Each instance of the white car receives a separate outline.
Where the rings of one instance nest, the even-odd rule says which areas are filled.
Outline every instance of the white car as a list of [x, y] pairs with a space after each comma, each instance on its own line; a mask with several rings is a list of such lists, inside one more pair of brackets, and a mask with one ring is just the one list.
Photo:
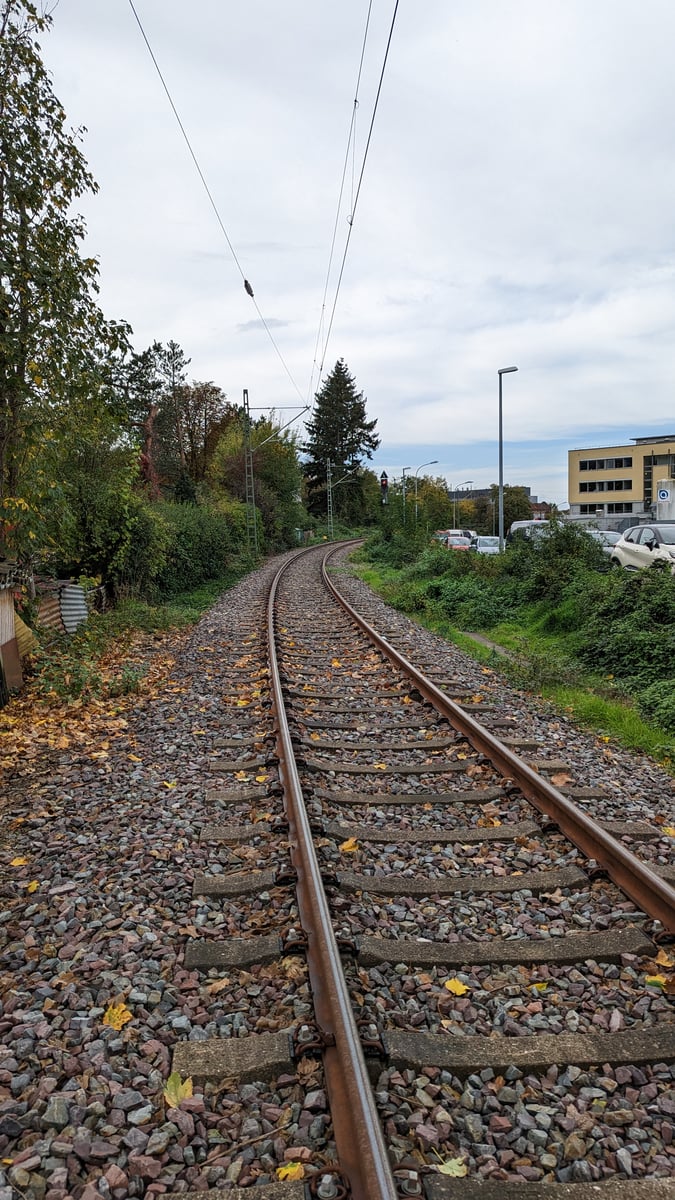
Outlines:
[[666, 562], [675, 572], [675, 522], [671, 523], [656, 523], [633, 527], [625, 530], [611, 552], [611, 562], [622, 566], [629, 570], [636, 570], [651, 566], [658, 562]]
[[499, 537], [495, 536], [479, 535], [472, 539], [471, 544], [471, 548], [480, 554], [486, 554], [490, 555], [499, 553]]

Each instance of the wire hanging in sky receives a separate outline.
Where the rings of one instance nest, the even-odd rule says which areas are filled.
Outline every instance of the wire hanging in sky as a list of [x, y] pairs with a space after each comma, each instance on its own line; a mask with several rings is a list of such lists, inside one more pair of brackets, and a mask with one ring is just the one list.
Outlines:
[[352, 206], [353, 202], [355, 147], [356, 143], [355, 130], [359, 91], [373, 1], [370, 0], [368, 8], [359, 64], [349, 132], [347, 142], [335, 218], [319, 321], [312, 363], [307, 399], [310, 401], [312, 393], [314, 374], [323, 326], [327, 295], [332, 267], [340, 214], [350, 156], [350, 147], [352, 152]]
[[135, 6], [133, 0], [129, 0], [129, 4], [162, 85], [204, 189], [234, 261], [239, 271], [247, 293], [251, 298], [263, 326], [277, 354], [288, 377], [304, 406], [305, 402], [301, 392], [291, 373], [254, 297], [252, 288], [245, 276], [244, 271], [226, 229], [215, 201], [172, 97]]
[[[355, 197], [348, 222], [349, 226], [341, 264], [328, 328], [323, 346], [321, 360], [318, 373], [318, 385], [322, 377], [325, 358], [334, 320], [338, 299], [357, 208], [376, 115], [396, 19], [400, 0], [396, 0], [388, 37], [370, 124]], [[347, 157], [349, 153], [348, 146]]]

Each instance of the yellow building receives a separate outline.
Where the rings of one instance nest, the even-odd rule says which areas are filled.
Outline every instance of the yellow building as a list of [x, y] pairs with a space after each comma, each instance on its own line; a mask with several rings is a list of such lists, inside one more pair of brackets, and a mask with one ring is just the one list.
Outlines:
[[627, 518], [633, 516], [635, 525], [641, 520], [652, 519], [657, 515], [657, 485], [665, 481], [675, 480], [675, 434], [668, 436], [631, 438], [629, 444], [572, 450], [568, 452], [568, 498], [571, 517], [619, 518], [624, 526]]

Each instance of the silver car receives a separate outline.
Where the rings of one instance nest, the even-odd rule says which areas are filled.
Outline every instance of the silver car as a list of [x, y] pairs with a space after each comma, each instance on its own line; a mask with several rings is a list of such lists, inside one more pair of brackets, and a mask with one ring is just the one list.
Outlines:
[[499, 554], [499, 537], [483, 535], [478, 535], [471, 540], [471, 548], [481, 554]]
[[636, 570], [651, 566], [658, 562], [666, 562], [675, 573], [675, 522], [671, 523], [656, 523], [634, 527], [625, 530], [611, 552], [611, 562], [622, 566], [629, 570]]

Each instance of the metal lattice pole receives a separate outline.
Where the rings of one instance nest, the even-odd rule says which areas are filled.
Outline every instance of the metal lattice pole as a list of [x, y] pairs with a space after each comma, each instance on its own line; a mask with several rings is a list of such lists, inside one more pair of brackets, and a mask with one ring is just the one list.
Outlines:
[[256, 514], [253, 463], [253, 453], [251, 443], [251, 428], [248, 389], [243, 389], [243, 396], [245, 445], [245, 485], [247, 542], [249, 547], [257, 556], [258, 550], [257, 525]]
[[329, 540], [333, 540], [334, 536], [333, 511], [332, 479], [330, 458], [327, 461], [327, 527]]

